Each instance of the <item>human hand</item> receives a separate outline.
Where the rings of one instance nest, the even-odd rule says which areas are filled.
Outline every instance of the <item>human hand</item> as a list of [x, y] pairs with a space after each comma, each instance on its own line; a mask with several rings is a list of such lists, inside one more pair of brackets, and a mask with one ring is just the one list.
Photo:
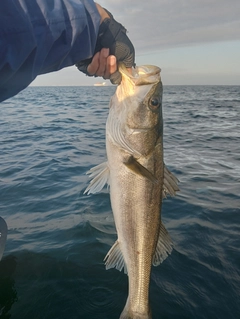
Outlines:
[[87, 67], [87, 71], [90, 76], [100, 76], [104, 78], [105, 79], [110, 79], [110, 76], [116, 72], [117, 70], [117, 61], [115, 56], [113, 55], [109, 55], [109, 49], [107, 48], [103, 48], [103, 49], [95, 54], [90, 62]]
[[110, 78], [110, 81], [114, 84], [119, 84], [121, 81], [121, 74], [117, 70], [117, 62], [123, 62], [130, 72], [132, 68], [135, 64], [134, 62], [135, 58], [135, 51], [133, 46], [126, 34], [126, 29], [120, 24], [114, 20], [112, 15], [105, 9], [97, 5], [99, 12], [103, 18], [99, 29], [98, 38], [93, 58], [81, 61], [76, 65], [80, 71], [90, 76], [101, 76], [105, 79]]

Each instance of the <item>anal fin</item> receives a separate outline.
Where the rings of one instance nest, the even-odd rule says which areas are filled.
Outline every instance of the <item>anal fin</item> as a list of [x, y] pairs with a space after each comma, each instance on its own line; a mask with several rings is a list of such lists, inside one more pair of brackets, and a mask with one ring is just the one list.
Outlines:
[[104, 259], [106, 268], [106, 270], [113, 268], [115, 268], [120, 271], [124, 268], [124, 273], [127, 274], [127, 269], [118, 241], [116, 241], [109, 251]]

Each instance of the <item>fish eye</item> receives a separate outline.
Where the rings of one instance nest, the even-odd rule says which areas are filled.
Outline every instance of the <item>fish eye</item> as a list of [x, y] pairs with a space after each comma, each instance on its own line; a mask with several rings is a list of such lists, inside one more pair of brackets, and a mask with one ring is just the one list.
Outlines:
[[151, 100], [150, 99], [151, 105], [155, 107], [159, 105], [159, 100], [157, 98], [153, 98]]
[[160, 101], [159, 98], [155, 97], [151, 97], [149, 101], [149, 106], [151, 110], [156, 110], [158, 109], [160, 105]]

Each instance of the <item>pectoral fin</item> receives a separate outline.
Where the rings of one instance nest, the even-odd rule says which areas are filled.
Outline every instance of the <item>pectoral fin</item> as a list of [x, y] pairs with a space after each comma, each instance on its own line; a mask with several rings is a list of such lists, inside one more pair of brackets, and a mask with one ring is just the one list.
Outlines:
[[160, 229], [160, 231], [158, 240], [155, 253], [153, 259], [153, 263], [152, 261], [153, 266], [157, 266], [165, 260], [172, 251], [173, 243], [166, 229], [163, 224], [161, 224]]
[[124, 268], [124, 273], [127, 274], [127, 269], [118, 241], [116, 241], [109, 251], [104, 259], [106, 267], [106, 270], [113, 268], [115, 268], [120, 271]]
[[84, 195], [86, 192], [89, 196], [89, 194], [93, 194], [101, 191], [105, 184], [108, 183], [109, 177], [109, 170], [108, 163], [106, 162], [103, 163], [98, 165], [90, 169], [87, 173], [92, 179], [89, 184], [89, 185], [84, 192]]
[[146, 178], [150, 180], [151, 182], [156, 183], [158, 182], [157, 178], [148, 170], [137, 161], [133, 156], [129, 156], [127, 160], [125, 162], [124, 160], [124, 165], [127, 167], [136, 174]]

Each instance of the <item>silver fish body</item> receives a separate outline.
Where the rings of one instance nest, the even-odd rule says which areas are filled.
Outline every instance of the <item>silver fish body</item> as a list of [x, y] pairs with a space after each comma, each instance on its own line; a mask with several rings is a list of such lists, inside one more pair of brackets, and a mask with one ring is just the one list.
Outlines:
[[105, 259], [107, 269], [114, 267], [119, 270], [123, 269], [128, 274], [129, 282], [129, 292], [127, 302], [119, 319], [151, 319], [151, 311], [149, 305], [149, 288], [151, 269], [152, 264], [157, 266], [172, 252], [172, 242], [165, 228], [161, 222], [161, 205], [163, 197], [169, 192], [173, 196], [178, 189], [177, 180], [165, 167], [163, 159], [163, 130], [162, 107], [162, 86], [159, 67], [153, 66], [137, 67], [132, 77], [123, 67], [119, 70], [122, 74], [122, 81], [111, 100], [109, 114], [106, 126], [106, 145], [108, 162], [104, 165], [100, 165], [91, 170], [92, 181], [86, 191], [90, 194], [100, 190], [106, 182], [110, 185], [110, 192], [111, 202], [118, 238], [108, 253]]

